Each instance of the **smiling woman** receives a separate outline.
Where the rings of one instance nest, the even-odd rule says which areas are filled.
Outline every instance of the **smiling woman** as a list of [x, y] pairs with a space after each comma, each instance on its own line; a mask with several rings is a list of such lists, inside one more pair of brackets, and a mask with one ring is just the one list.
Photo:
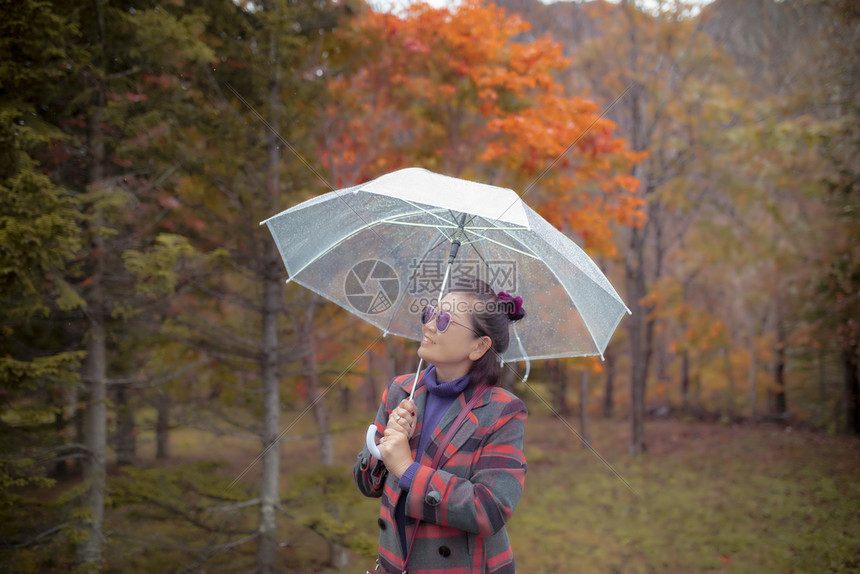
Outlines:
[[[444, 297], [438, 307], [426, 307], [423, 312], [422, 321], [424, 325], [422, 341], [417, 354], [430, 364], [435, 365], [438, 379], [450, 381], [464, 376], [471, 370], [473, 364], [484, 356], [492, 343], [490, 336], [484, 336], [463, 322], [470, 320], [472, 299], [470, 295], [451, 293]], [[448, 329], [453, 325], [461, 329]]]
[[505, 527], [522, 493], [527, 465], [522, 451], [524, 425], [527, 415], [525, 404], [511, 393], [495, 386], [499, 379], [499, 358], [509, 344], [509, 324], [525, 317], [521, 299], [495, 293], [485, 282], [473, 279], [457, 285], [437, 305], [422, 311], [423, 336], [418, 354], [431, 365], [420, 374], [413, 400], [408, 399], [414, 375], [397, 376], [385, 391], [376, 420], [377, 432], [383, 436], [378, 448], [383, 460], [375, 459], [365, 447], [360, 453], [353, 472], [359, 488], [366, 496], [382, 498], [379, 521], [380, 537], [376, 572], [410, 572], [414, 573], [473, 572], [512, 573], [517, 571]]

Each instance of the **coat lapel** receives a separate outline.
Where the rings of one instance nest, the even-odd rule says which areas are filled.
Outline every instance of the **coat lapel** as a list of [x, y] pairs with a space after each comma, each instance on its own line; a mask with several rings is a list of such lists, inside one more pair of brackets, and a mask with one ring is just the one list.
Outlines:
[[414, 459], [416, 458], [418, 446], [422, 430], [423, 422], [423, 416], [428, 394], [427, 388], [423, 383], [424, 372], [422, 372], [419, 378], [419, 382], [414, 394], [413, 399], [416, 409], [416, 428], [410, 441], [410, 445]]
[[[476, 385], [470, 385], [457, 399], [445, 413], [433, 433], [421, 461], [424, 464], [430, 465], [440, 444], [450, 427], [476, 391]], [[469, 414], [463, 421], [445, 451], [451, 453], [457, 452], [470, 437], [474, 434], [478, 427], [478, 420], [474, 414]], [[485, 388], [483, 397], [475, 403], [472, 411], [486, 404], [491, 394], [489, 390]], [[438, 468], [442, 468], [451, 455], [443, 454], [440, 460]], [[423, 400], [426, 402], [426, 395]]]

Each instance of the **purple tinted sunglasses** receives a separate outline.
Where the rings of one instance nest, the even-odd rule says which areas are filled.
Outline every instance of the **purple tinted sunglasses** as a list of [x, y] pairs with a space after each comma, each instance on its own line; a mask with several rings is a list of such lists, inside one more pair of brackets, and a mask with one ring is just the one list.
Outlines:
[[480, 335], [472, 328], [453, 320], [450, 313], [444, 310], [437, 312], [437, 308], [432, 306], [425, 306], [422, 311], [421, 318], [422, 324], [428, 324], [435, 315], [436, 323], [435, 323], [437, 332], [444, 333], [452, 323], [468, 329], [480, 337]]

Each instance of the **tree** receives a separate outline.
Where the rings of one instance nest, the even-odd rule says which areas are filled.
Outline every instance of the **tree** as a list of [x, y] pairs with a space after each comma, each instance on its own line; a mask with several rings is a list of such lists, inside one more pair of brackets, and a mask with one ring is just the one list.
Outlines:
[[626, 299], [633, 314], [627, 324], [631, 360], [630, 384], [632, 417], [631, 454], [645, 452], [644, 417], [647, 382], [654, 353], [657, 321], [648, 297], [655, 282], [665, 275], [668, 258], [695, 218], [700, 199], [714, 192], [714, 187], [703, 174], [706, 167], [701, 161], [707, 148], [733, 122], [738, 102], [720, 83], [730, 76], [730, 69], [712, 41], [691, 14], [690, 7], [682, 2], [662, 3], [654, 12], [635, 2], [623, 2], [618, 6], [595, 3], [591, 17], [601, 19], [597, 34], [584, 42], [577, 66], [591, 81], [592, 91], [604, 102], [619, 101], [608, 114], [629, 138], [632, 150], [647, 157], [631, 168], [629, 174], [640, 182], [640, 191], [645, 201], [645, 224], [624, 229], [624, 267]]
[[[223, 427], [224, 421], [238, 433], [260, 438], [262, 472], [258, 504], [257, 549], [257, 572], [272, 572], [278, 569], [280, 490], [280, 410], [283, 402], [297, 399], [296, 389], [281, 385], [288, 376], [302, 371], [296, 364], [307, 361], [313, 347], [290, 321], [312, 307], [284, 290], [283, 267], [274, 242], [259, 222], [307, 196], [317, 180], [299, 158], [309, 157], [305, 143], [313, 134], [314, 102], [323, 97], [324, 83], [316, 72], [322, 69], [319, 53], [341, 9], [328, 3], [304, 4], [276, 1], [250, 3], [206, 2], [210, 17], [205, 36], [215, 52], [214, 64], [189, 75], [187, 89], [196, 103], [182, 111], [186, 126], [162, 140], [165, 166], [179, 156], [184, 158], [181, 175], [169, 183], [174, 195], [176, 225], [201, 252], [221, 249], [225, 255], [215, 273], [195, 286], [194, 292], [170, 319], [169, 332], [194, 352], [207, 368], [195, 375], [198, 387], [210, 389], [211, 400], [196, 413], [197, 423]], [[329, 435], [326, 420], [319, 419], [321, 437]], [[332, 562], [343, 561], [334, 544]], [[247, 408], [253, 416], [250, 423], [240, 413]]]
[[[748, 303], [771, 310], [767, 313], [745, 311], [744, 321], [756, 316], [760, 327], [753, 326], [750, 331], [772, 330], [775, 382], [768, 387], [772, 414], [781, 417], [788, 416], [786, 389], [793, 381], [804, 411], [812, 412], [818, 423], [834, 428], [829, 402], [853, 403], [851, 378], [857, 369], [841, 369], [849, 377], [837, 386], [837, 400], [827, 399], [827, 370], [837, 370], [844, 358], [841, 333], [851, 332], [850, 322], [854, 312], [850, 277], [858, 255], [842, 241], [855, 237], [852, 220], [855, 179], [846, 157], [855, 151], [856, 109], [857, 60], [853, 56], [856, 46], [857, 10], [842, 2], [773, 2], [764, 0], [750, 3], [731, 2], [714, 8], [710, 23], [731, 39], [730, 50], [752, 80], [747, 87], [758, 103], [754, 111], [758, 121], [734, 133], [735, 141], [745, 146], [726, 156], [725, 170], [755, 189], [764, 209], [754, 209], [744, 247], [749, 256], [742, 265], [768, 306], [747, 295]], [[812, 361], [817, 363], [817, 385], [809, 385]]]
[[854, 160], [860, 147], [860, 101], [857, 96], [860, 79], [860, 63], [856, 55], [860, 25], [860, 14], [855, 4], [839, 1], [817, 3], [826, 16], [822, 27], [821, 66], [815, 69], [821, 92], [814, 97], [812, 105], [822, 102], [820, 120], [809, 127], [825, 168], [819, 179], [823, 187], [821, 198], [829, 216], [826, 220], [827, 231], [821, 235], [822, 244], [814, 261], [820, 265], [812, 282], [814, 296], [810, 298], [816, 336], [824, 338], [835, 336], [842, 376], [843, 431], [848, 434], [860, 435], [860, 329], [857, 318], [860, 314], [860, 252], [857, 247], [860, 236], [860, 174]]
[[63, 138], [62, 132], [41, 114], [44, 106], [54, 92], [49, 87], [65, 81], [67, 74], [62, 65], [70, 55], [65, 39], [72, 24], [45, 5], [30, 3], [2, 3], [3, 18], [0, 24], [0, 85], [4, 86], [0, 99], [0, 325], [0, 414], [0, 470], [3, 553], [8, 560], [6, 547], [19, 546], [26, 553], [36, 541], [49, 539], [64, 527], [63, 510], [25, 496], [21, 487], [53, 485], [52, 472], [58, 472], [69, 458], [84, 456], [83, 446], [63, 440], [66, 397], [79, 381], [78, 368], [85, 355], [77, 348], [77, 339], [60, 332], [49, 318], [69, 312], [83, 303], [63, 278], [63, 269], [74, 265], [74, 256], [80, 245], [81, 222], [76, 199], [43, 172], [38, 159], [46, 147]]
[[[29, 97], [33, 125], [43, 126], [40, 153], [41, 169], [73, 196], [77, 215], [69, 220], [79, 222], [78, 242], [74, 262], [57, 274], [67, 289], [66, 303], [73, 300], [78, 312], [63, 317], [61, 333], [83, 345], [86, 351], [81, 378], [85, 388], [84, 467], [86, 482], [83, 507], [78, 514], [73, 534], [78, 540], [77, 561], [83, 570], [99, 569], [104, 536], [102, 528], [105, 490], [107, 395], [110, 374], [121, 365], [113, 362], [110, 341], [122, 340], [123, 318], [134, 314], [134, 277], [126, 270], [121, 254], [132, 246], [140, 248], [147, 240], [146, 227], [137, 227], [143, 233], [131, 231], [141, 223], [134, 216], [147, 215], [145, 191], [151, 186], [139, 184], [153, 174], [133, 170], [120, 150], [125, 140], [124, 127], [148, 110], [141, 104], [147, 100], [136, 84], [142, 69], [183, 64], [179, 62], [153, 62], [140, 38], [170, 40], [181, 30], [187, 32], [193, 22], [178, 22], [166, 13], [140, 6], [140, 12], [102, 2], [80, 7], [75, 3], [54, 2], [17, 5], [10, 13], [33, 18], [10, 20], [17, 30], [27, 30], [22, 44], [16, 46], [12, 63], [27, 68], [36, 53], [48, 45], [42, 56], [63, 71], [65, 82], [56, 83], [57, 74], [29, 78], [21, 97]], [[38, 26], [31, 28], [33, 21], [47, 24], [45, 32]], [[132, 201], [139, 201], [137, 210], [127, 209]]]
[[407, 165], [420, 165], [455, 176], [497, 180], [505, 187], [519, 188], [547, 219], [596, 250], [612, 251], [611, 222], [636, 226], [642, 222], [635, 181], [623, 172], [640, 157], [627, 151], [625, 142], [614, 134], [615, 124], [600, 116], [594, 102], [566, 95], [556, 76], [570, 64], [561, 55], [560, 45], [545, 36], [526, 43], [518, 40], [529, 28], [528, 23], [491, 4], [471, 0], [451, 9], [415, 4], [401, 14], [361, 12], [352, 27], [341, 29], [345, 46], [331, 58], [330, 86], [334, 97], [326, 112], [326, 135], [321, 156], [339, 184], [350, 185]]

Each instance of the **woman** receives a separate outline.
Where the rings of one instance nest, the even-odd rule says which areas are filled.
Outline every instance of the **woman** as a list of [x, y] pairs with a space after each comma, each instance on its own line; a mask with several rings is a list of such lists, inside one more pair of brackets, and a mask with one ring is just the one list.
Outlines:
[[[365, 447], [359, 454], [353, 473], [363, 495], [382, 498], [379, 525], [378, 570], [383, 572], [402, 573], [407, 553], [409, 574], [464, 573], [515, 573], [515, 563], [505, 527], [521, 495], [527, 467], [522, 450], [524, 425], [528, 413], [523, 402], [507, 391], [496, 387], [500, 376], [500, 356], [509, 345], [509, 324], [525, 317], [521, 299], [501, 293], [497, 296], [484, 281], [473, 280], [452, 289], [435, 308], [426, 308], [422, 315], [423, 339], [417, 354], [431, 365], [421, 373], [413, 402], [408, 399], [415, 375], [396, 377], [386, 390], [376, 419], [382, 461], [375, 459]], [[431, 464], [441, 441], [456, 418], [479, 389], [482, 393], [442, 454], [436, 470]], [[421, 520], [412, 543], [415, 523]]]

